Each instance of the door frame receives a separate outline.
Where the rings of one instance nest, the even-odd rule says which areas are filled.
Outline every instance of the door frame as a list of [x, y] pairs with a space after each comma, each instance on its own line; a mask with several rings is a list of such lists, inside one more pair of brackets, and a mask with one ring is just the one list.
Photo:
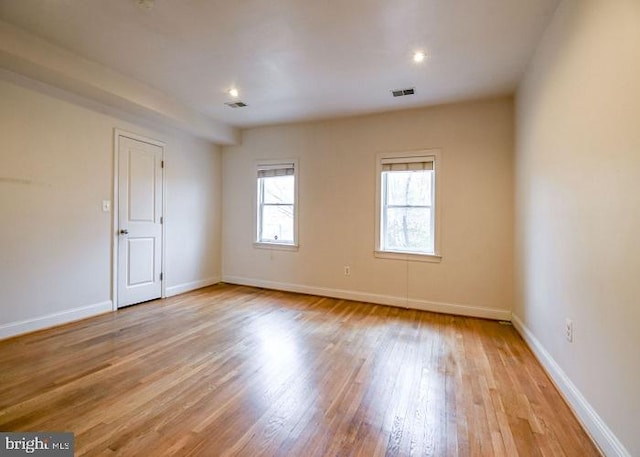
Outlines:
[[[162, 149], [162, 154], [161, 159], [164, 163], [165, 149], [166, 144], [164, 142], [157, 140], [121, 129], [115, 127], [114, 132], [113, 190], [112, 195], [112, 227], [111, 246], [112, 276], [111, 280], [112, 294], [112, 311], [118, 311], [118, 259], [119, 222], [118, 218], [119, 210], [119, 142], [120, 137], [124, 137], [157, 146]], [[161, 229], [162, 236], [161, 257], [161, 269], [163, 276], [161, 283], [161, 299], [166, 297], [166, 199], [166, 179], [165, 168], [163, 165], [162, 170], [162, 215], [163, 221]]]

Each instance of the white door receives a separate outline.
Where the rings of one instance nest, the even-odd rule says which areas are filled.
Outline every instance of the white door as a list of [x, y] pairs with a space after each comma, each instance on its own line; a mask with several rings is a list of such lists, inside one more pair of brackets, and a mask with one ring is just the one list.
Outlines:
[[118, 135], [118, 242], [117, 295], [118, 307], [125, 306], [161, 297], [162, 233], [162, 181], [163, 151], [162, 147]]

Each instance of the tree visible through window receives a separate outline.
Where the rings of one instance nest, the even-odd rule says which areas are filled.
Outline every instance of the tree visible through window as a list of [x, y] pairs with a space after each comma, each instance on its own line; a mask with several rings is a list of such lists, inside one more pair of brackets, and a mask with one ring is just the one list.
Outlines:
[[258, 165], [258, 208], [257, 241], [263, 243], [272, 243], [293, 245], [296, 241], [295, 226], [295, 171], [294, 164]]
[[434, 204], [435, 182], [433, 157], [411, 157], [397, 158], [382, 159], [381, 164], [380, 189], [380, 250], [405, 253], [430, 254], [435, 254], [435, 232], [434, 225], [435, 219]]

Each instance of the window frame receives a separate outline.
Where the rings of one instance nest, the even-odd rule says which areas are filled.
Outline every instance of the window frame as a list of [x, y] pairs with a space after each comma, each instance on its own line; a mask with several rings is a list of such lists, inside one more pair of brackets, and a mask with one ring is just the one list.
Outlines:
[[[412, 261], [429, 262], [440, 262], [442, 258], [440, 240], [440, 223], [441, 219], [440, 212], [442, 198], [441, 185], [441, 149], [425, 149], [427, 150], [377, 153], [376, 158], [376, 181], [375, 204], [375, 243], [374, 256], [378, 258]], [[434, 253], [429, 253], [391, 250], [382, 248], [382, 240], [384, 219], [383, 210], [382, 182], [383, 164], [385, 160], [407, 159], [414, 161], [420, 158], [433, 162], [434, 180], [433, 185], [432, 206]]]
[[[298, 241], [298, 207], [299, 203], [298, 188], [299, 164], [298, 159], [265, 159], [255, 161], [254, 173], [255, 191], [253, 203], [254, 213], [253, 229], [254, 233], [253, 238], [253, 244], [255, 248], [291, 251], [297, 251], [299, 246]], [[261, 212], [264, 205], [262, 201], [261, 180], [258, 176], [258, 172], [261, 168], [293, 164], [294, 189], [293, 212], [293, 242], [266, 241], [260, 240], [260, 225], [262, 221]]]

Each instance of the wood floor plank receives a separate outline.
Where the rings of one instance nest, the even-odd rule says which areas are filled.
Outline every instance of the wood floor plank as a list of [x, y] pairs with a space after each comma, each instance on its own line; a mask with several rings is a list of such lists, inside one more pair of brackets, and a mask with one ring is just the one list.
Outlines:
[[336, 299], [222, 284], [163, 300], [159, 300], [63, 326], [0, 341], [0, 430], [13, 431], [55, 430], [75, 432], [77, 456], [333, 456], [588, 457], [600, 455], [513, 327], [485, 320], [407, 310]]

